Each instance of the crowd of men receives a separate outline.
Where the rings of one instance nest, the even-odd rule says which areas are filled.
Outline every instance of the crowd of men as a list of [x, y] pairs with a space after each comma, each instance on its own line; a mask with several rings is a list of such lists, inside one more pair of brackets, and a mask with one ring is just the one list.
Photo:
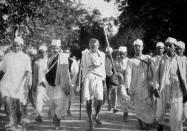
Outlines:
[[[60, 129], [60, 121], [66, 117], [72, 115], [70, 110], [71, 106], [71, 102], [75, 92], [82, 92], [83, 103], [86, 104], [86, 110], [89, 121], [89, 130], [94, 130], [94, 126], [93, 119], [98, 126], [102, 125], [99, 114], [102, 107], [105, 94], [108, 102], [108, 111], [115, 113], [119, 111], [123, 112], [123, 118], [124, 122], [128, 122], [128, 113], [130, 105], [134, 108], [140, 129], [146, 129], [157, 128], [158, 131], [163, 131], [165, 125], [164, 120], [167, 111], [169, 110], [169, 123], [171, 131], [182, 131], [186, 115], [186, 111], [187, 91], [186, 87], [187, 81], [187, 58], [183, 55], [185, 50], [185, 43], [169, 36], [164, 43], [160, 42], [156, 43], [156, 54], [153, 56], [142, 54], [144, 44], [142, 40], [138, 39], [133, 42], [133, 48], [135, 53], [132, 58], [128, 58], [128, 52], [127, 47], [121, 46], [117, 49], [113, 50], [111, 47], [107, 47], [105, 53], [99, 50], [99, 41], [94, 38], [90, 39], [88, 49], [82, 50], [82, 57], [80, 61], [71, 56], [71, 51], [69, 47], [61, 48], [61, 40], [52, 40], [49, 53], [49, 48], [44, 44], [40, 45], [38, 49], [29, 53], [23, 51], [24, 41], [21, 37], [16, 37], [9, 51], [5, 53], [0, 51], [0, 75], [1, 79], [0, 84], [0, 104], [4, 103], [6, 113], [9, 118], [9, 122], [4, 128], [12, 129], [21, 128], [24, 122], [22, 118], [26, 115], [26, 109], [29, 100], [37, 114], [36, 121], [42, 123], [42, 110], [45, 103], [49, 105], [49, 113], [56, 130]], [[93, 104], [95, 109], [94, 119], [92, 117], [92, 108]], [[117, 107], [118, 102], [121, 108], [120, 111]]]

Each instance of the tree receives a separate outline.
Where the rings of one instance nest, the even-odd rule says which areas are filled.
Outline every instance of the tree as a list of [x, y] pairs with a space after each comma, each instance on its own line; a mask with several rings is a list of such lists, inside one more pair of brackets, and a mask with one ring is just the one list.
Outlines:
[[0, 32], [1, 44], [9, 44], [13, 41], [12, 40], [14, 37], [15, 32], [20, 25], [20, 24], [36, 17], [38, 17], [41, 15], [40, 10], [45, 2], [45, 0], [14, 0], [16, 1], [8, 0], [2, 0], [0, 3], [0, 25], [1, 23]]
[[[123, 32], [129, 32], [129, 29], [136, 34], [138, 34], [137, 29], [141, 29], [142, 31], [142, 39], [144, 40], [145, 44], [145, 52], [150, 52], [148, 51], [154, 48], [155, 48], [155, 43], [159, 41], [163, 41], [164, 42], [168, 36], [174, 37], [177, 39], [187, 42], [186, 34], [187, 32], [187, 23], [186, 25], [187, 20], [187, 18], [186, 20], [187, 14], [185, 13], [187, 10], [187, 1], [185, 0], [143, 0], [139, 1], [131, 0], [116, 0], [116, 1], [119, 5], [119, 10], [123, 11], [122, 12], [119, 18], [120, 24], [121, 24], [118, 35], [118, 38], [122, 38], [121, 34], [125, 34], [127, 35], [128, 34]], [[126, 38], [128, 39], [124, 39], [124, 43], [131, 43], [132, 45], [132, 41], [137, 38]]]

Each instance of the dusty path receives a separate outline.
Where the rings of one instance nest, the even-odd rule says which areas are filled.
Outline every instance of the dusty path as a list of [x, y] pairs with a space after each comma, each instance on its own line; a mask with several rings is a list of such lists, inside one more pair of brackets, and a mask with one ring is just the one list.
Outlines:
[[[122, 120], [122, 113], [120, 112], [113, 114], [112, 112], [108, 111], [107, 112], [107, 107], [105, 104], [102, 108], [101, 114], [100, 116], [103, 123], [104, 124], [100, 127], [95, 126], [95, 131], [138, 131], [138, 125], [135, 114], [133, 108], [130, 109], [129, 113], [129, 117], [128, 122], [124, 123]], [[72, 106], [72, 110], [71, 108], [72, 113], [72, 117], [68, 117], [64, 120], [61, 121], [61, 127], [64, 127], [64, 130], [67, 131], [86, 131], [88, 127], [87, 126], [87, 118], [85, 110], [85, 106], [82, 106], [82, 118], [83, 119], [79, 120], [79, 100], [78, 96], [76, 96], [73, 101]], [[34, 119], [36, 115], [33, 110], [31, 106], [29, 105], [27, 112], [26, 120], [28, 120], [28, 122], [25, 126], [25, 131], [53, 131], [54, 129], [52, 122], [52, 120], [48, 115], [48, 107], [46, 104], [43, 111], [44, 114], [43, 121], [42, 123], [36, 123], [34, 120]], [[5, 130], [3, 128], [4, 126], [7, 122], [7, 118], [4, 112], [1, 112], [0, 115], [0, 131], [1, 131]], [[187, 123], [184, 123], [185, 127], [184, 126], [184, 131], [187, 131]], [[166, 116], [166, 121], [168, 121], [168, 116]], [[166, 126], [165, 130], [167, 131], [168, 129]], [[154, 131], [155, 131], [154, 127], [153, 130]]]

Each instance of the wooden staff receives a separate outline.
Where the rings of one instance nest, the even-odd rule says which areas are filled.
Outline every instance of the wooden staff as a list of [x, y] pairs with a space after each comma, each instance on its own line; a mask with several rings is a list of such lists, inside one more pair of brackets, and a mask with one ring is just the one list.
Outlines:
[[[114, 61], [111, 53], [109, 50], [109, 54], [110, 56], [113, 69], [114, 72], [113, 73], [111, 77], [110, 75], [110, 80], [112, 85], [117, 86], [119, 86], [120, 83], [119, 82], [120, 78], [122, 80], [124, 80], [123, 75], [121, 73], [117, 73], [114, 65]], [[106, 28], [102, 28], [104, 29], [104, 33], [107, 44], [108, 50], [110, 47], [107, 35], [105, 29]]]
[[[111, 59], [112, 65], [114, 72], [115, 74], [116, 72], [116, 70], [114, 64], [113, 58], [111, 52], [109, 50], [109, 54]], [[104, 29], [105, 38], [107, 43], [108, 50], [110, 47], [108, 39], [105, 29], [106, 28], [102, 28]]]

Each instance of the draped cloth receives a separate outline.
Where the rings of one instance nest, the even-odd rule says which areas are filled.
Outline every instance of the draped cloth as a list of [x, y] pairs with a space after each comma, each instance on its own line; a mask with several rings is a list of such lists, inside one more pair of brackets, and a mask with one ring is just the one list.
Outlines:
[[[170, 109], [169, 122], [171, 130], [172, 131], [182, 131], [183, 129], [182, 121], [183, 117], [183, 102], [182, 104], [183, 97], [180, 86], [179, 79], [177, 74], [177, 70], [178, 72], [180, 69], [182, 79], [184, 80], [186, 86], [186, 68], [187, 64], [186, 63], [186, 57], [185, 59], [179, 56], [175, 55], [175, 56], [171, 58], [166, 55], [164, 56], [163, 56], [160, 62], [159, 71], [154, 78], [154, 82], [155, 80], [156, 84], [153, 84], [159, 87], [155, 87], [159, 89], [161, 97], [162, 98], [158, 99], [157, 104], [156, 119], [162, 124], [164, 124], [164, 117], [166, 113], [166, 110], [169, 105]], [[179, 68], [177, 65], [178, 62]]]
[[47, 63], [48, 59], [46, 58], [42, 59], [38, 59], [34, 64], [34, 71], [33, 76], [34, 74], [33, 78], [34, 78], [33, 82], [33, 86], [36, 87], [36, 107], [38, 114], [40, 114], [41, 116], [42, 110], [42, 109], [44, 102], [47, 102], [49, 98], [48, 97], [46, 93], [46, 89], [48, 85], [46, 79], [45, 80], [45, 75], [47, 71]]
[[103, 100], [103, 85], [102, 80], [104, 80], [106, 76], [105, 67], [105, 54], [102, 52], [98, 50], [95, 52], [94, 53], [89, 50], [87, 50], [87, 51], [83, 53], [82, 61], [81, 63], [81, 67], [85, 67], [80, 69], [84, 70], [83, 71], [83, 79], [84, 83], [83, 96], [84, 100], [89, 100], [95, 98], [99, 100]]
[[[131, 89], [132, 93], [131, 100], [134, 102], [135, 106], [136, 115], [138, 118], [139, 119], [146, 123], [151, 123], [154, 121], [155, 115], [155, 108], [153, 99], [150, 95], [149, 88], [150, 88], [150, 84], [149, 72], [148, 66], [143, 62], [141, 60], [134, 58], [133, 58], [128, 61], [127, 66], [125, 78], [125, 87]], [[150, 59], [150, 57], [146, 55], [141, 55], [139, 58], [148, 62]]]
[[50, 106], [51, 114], [53, 116], [56, 114], [59, 119], [63, 119], [66, 116], [69, 103], [69, 94], [68, 96], [67, 92], [70, 91], [70, 86], [71, 80], [69, 70], [68, 59], [69, 55], [64, 53], [60, 53], [59, 56], [57, 64], [57, 69], [56, 74], [55, 85], [57, 86], [49, 86], [47, 89], [47, 94], [49, 98], [49, 102]]

